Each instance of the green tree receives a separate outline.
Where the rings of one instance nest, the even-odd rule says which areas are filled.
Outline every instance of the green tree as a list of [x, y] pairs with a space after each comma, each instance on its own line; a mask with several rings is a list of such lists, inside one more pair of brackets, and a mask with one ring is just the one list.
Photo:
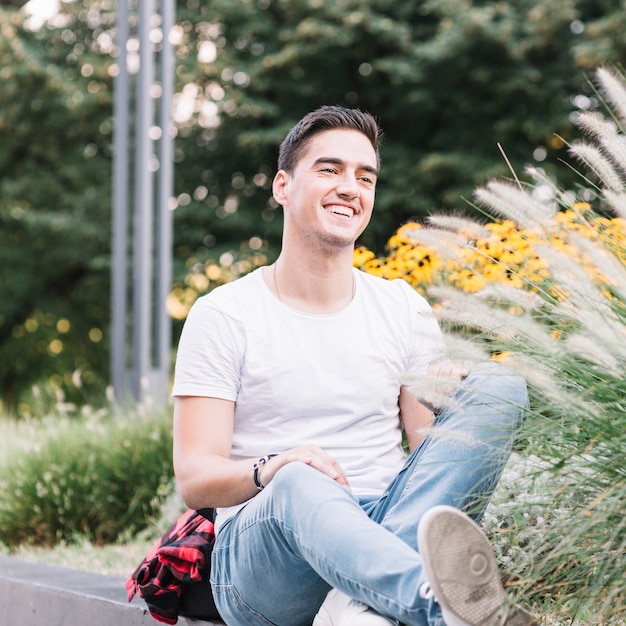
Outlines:
[[64, 394], [64, 400], [79, 399], [92, 387], [101, 388], [106, 349], [102, 340], [109, 316], [110, 162], [111, 107], [110, 80], [105, 69], [110, 60], [76, 30], [62, 27], [32, 32], [25, 29], [21, 13], [0, 9], [0, 54], [2, 61], [0, 88], [0, 392], [5, 407], [14, 408], [19, 393], [37, 381], [51, 386], [53, 391], [68, 389], [81, 390], [75, 398]]

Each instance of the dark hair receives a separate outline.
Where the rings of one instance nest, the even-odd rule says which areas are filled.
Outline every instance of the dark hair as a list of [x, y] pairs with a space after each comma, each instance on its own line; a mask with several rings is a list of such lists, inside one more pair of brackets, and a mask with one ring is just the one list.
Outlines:
[[279, 147], [278, 169], [292, 172], [305, 151], [312, 137], [323, 131], [339, 129], [355, 130], [364, 134], [370, 141], [375, 151], [378, 165], [380, 161], [379, 152], [379, 146], [382, 136], [382, 131], [375, 118], [369, 113], [334, 105], [327, 105], [319, 108], [303, 117], [289, 132]]

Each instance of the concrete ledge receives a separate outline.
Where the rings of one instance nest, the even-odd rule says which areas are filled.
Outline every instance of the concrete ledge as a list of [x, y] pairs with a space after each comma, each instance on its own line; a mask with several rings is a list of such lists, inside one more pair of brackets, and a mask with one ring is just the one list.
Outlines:
[[[76, 626], [83, 623], [92, 626], [154, 626], [159, 623], [149, 613], [143, 600], [136, 596], [131, 603], [127, 602], [124, 578], [97, 574], [66, 568], [31, 563], [15, 558], [0, 555], [0, 625], [5, 626]], [[217, 623], [193, 620], [182, 616], [178, 621], [178, 626], [221, 626]]]

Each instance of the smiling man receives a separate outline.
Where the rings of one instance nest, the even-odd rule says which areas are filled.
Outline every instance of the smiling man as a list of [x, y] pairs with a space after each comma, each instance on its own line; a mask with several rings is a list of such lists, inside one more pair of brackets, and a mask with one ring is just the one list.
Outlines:
[[[379, 167], [380, 128], [372, 116], [357, 110], [327, 105], [307, 115], [289, 133], [282, 144], [272, 193], [285, 212], [282, 248], [277, 261], [199, 299], [190, 312], [181, 337], [175, 373], [174, 464], [181, 495], [191, 508], [217, 508], [211, 582], [217, 607], [227, 625], [328, 626], [387, 626], [391, 624], [467, 626], [521, 626], [534, 623], [529, 614], [507, 603], [490, 546], [474, 521], [462, 509], [478, 521], [507, 460], [528, 399], [524, 382], [499, 365], [477, 365], [468, 372], [446, 361], [442, 334], [427, 302], [404, 281], [386, 281], [353, 269], [354, 244], [371, 220]], [[455, 402], [437, 413], [403, 383], [435, 372], [450, 375]], [[408, 456], [403, 448], [403, 432], [410, 446]]]

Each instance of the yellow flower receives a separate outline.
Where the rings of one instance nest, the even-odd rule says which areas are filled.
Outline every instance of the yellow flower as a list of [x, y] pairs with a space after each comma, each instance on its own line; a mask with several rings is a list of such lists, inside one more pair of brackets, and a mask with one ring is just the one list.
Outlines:
[[449, 277], [449, 281], [454, 285], [463, 289], [467, 293], [474, 293], [485, 287], [486, 283], [483, 279], [475, 274], [471, 270], [465, 269], [458, 272], [452, 273]]
[[484, 279], [490, 282], [505, 282], [507, 275], [507, 271], [506, 267], [496, 263], [492, 263], [486, 267], [483, 272]]
[[383, 276], [383, 270], [382, 268], [383, 264], [381, 260], [375, 258], [365, 262], [363, 267], [364, 271], [373, 275], [378, 276]]
[[353, 263], [354, 267], [360, 267], [364, 266], [368, 262], [375, 258], [375, 253], [363, 246], [359, 246], [354, 250]]
[[416, 241], [412, 234], [424, 226], [415, 222], [409, 222], [401, 226], [388, 240], [387, 256], [376, 259], [374, 253], [364, 248], [355, 249], [354, 263], [366, 271], [387, 278], [402, 278], [422, 292], [427, 286], [446, 283], [467, 293], [473, 293], [482, 289], [489, 283], [499, 283], [519, 289], [537, 292], [546, 288], [552, 296], [560, 300], [568, 297], [557, 284], [547, 283], [551, 276], [550, 266], [535, 250], [534, 243], [549, 244], [555, 249], [571, 257], [572, 261], [583, 265], [599, 285], [606, 298], [612, 298], [609, 277], [602, 276], [595, 265], [586, 261], [572, 234], [576, 233], [602, 246], [626, 265], [626, 220], [619, 218], [607, 218], [594, 215], [590, 203], [576, 202], [568, 209], [560, 212], [544, 224], [530, 229], [520, 229], [511, 220], [501, 220], [483, 225], [488, 234], [475, 240], [472, 245], [460, 245], [453, 255], [441, 255], [436, 248], [429, 248]]

